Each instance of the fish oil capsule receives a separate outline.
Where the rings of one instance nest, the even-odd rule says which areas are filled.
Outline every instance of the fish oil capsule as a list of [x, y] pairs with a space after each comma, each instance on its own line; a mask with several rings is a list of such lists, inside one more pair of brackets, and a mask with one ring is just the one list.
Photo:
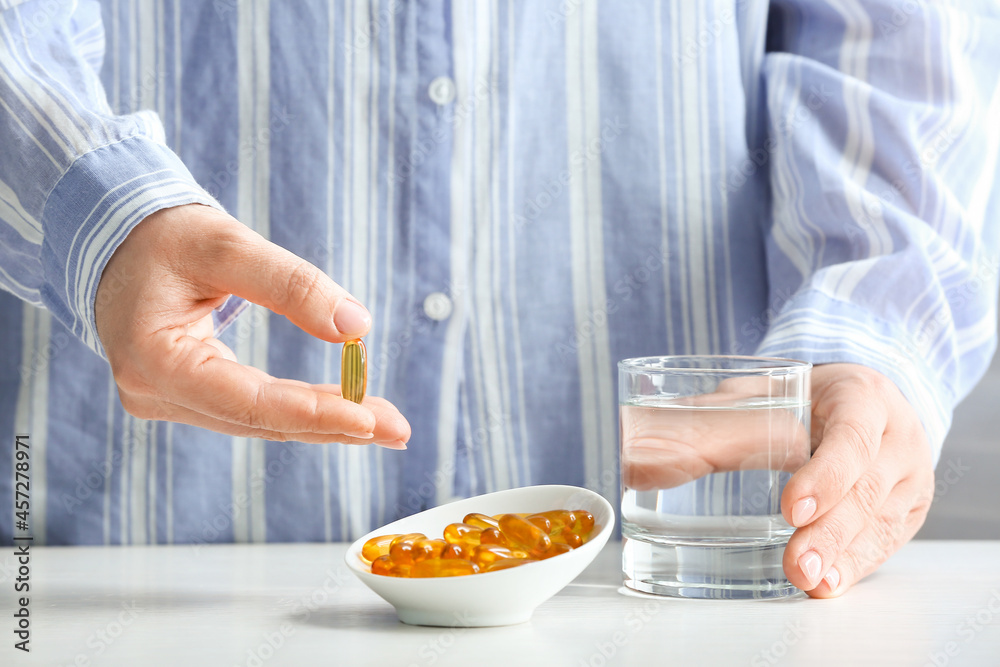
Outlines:
[[374, 537], [366, 541], [362, 548], [362, 558], [366, 561], [370, 563], [382, 556], [388, 554], [390, 543], [399, 535], [395, 534], [389, 534]]
[[385, 575], [389, 575], [393, 565], [392, 560], [388, 554], [377, 557], [371, 564], [371, 572], [374, 574]]
[[563, 527], [553, 532], [550, 537], [553, 542], [566, 544], [572, 548], [577, 548], [583, 544], [583, 538], [578, 534], [572, 531], [567, 527]]
[[482, 528], [464, 523], [454, 523], [448, 525], [444, 530], [444, 540], [449, 543], [454, 544], [459, 544], [471, 546], [477, 546], [480, 542], [480, 535]]
[[367, 362], [365, 345], [361, 339], [344, 342], [342, 350], [341, 391], [343, 398], [360, 404], [365, 397], [367, 378]]
[[482, 569], [484, 569], [498, 560], [513, 557], [511, 550], [505, 547], [493, 545], [480, 545], [474, 549], [473, 554], [472, 561]]
[[421, 533], [410, 533], [408, 534], [404, 534], [396, 535], [390, 543], [390, 548], [397, 543], [405, 541], [414, 542], [420, 539], [424, 539], [427, 537]]
[[480, 568], [473, 562], [461, 559], [428, 559], [416, 563], [409, 572], [409, 576], [413, 578], [446, 577], [471, 575], [479, 572]]
[[463, 520], [464, 523], [483, 529], [490, 528], [499, 528], [498, 520], [486, 515], [478, 513], [469, 513]]
[[[416, 543], [421, 540], [426, 539], [424, 535], [420, 534], [402, 535], [404, 539], [398, 538], [394, 539], [390, 546], [389, 555], [394, 564], [411, 565], [414, 563], [416, 554], [415, 547]], [[413, 539], [405, 539], [409, 537]]]
[[577, 524], [573, 529], [574, 532], [584, 537], [588, 536], [593, 529], [595, 524], [594, 516], [589, 512], [585, 510], [572, 510], [577, 519]]
[[441, 539], [423, 539], [413, 542], [413, 553], [412, 557], [415, 563], [423, 560], [440, 558], [444, 550], [448, 543]]
[[388, 573], [389, 576], [401, 578], [407, 578], [411, 576], [412, 565], [403, 564], [393, 564]]
[[447, 543], [440, 556], [441, 559], [458, 559], [471, 560], [471, 549], [468, 549], [462, 544]]
[[483, 529], [480, 534], [480, 543], [485, 545], [489, 544], [507, 547], [509, 545], [507, 540], [498, 528], [492, 528]]
[[508, 558], [496, 561], [490, 565], [484, 570], [487, 572], [491, 572], [503, 570], [524, 565], [529, 563], [538, 562], [536, 559], [528, 558]]
[[551, 522], [552, 528], [549, 532], [563, 526], [567, 526], [571, 529], [577, 524], [577, 519], [574, 513], [568, 510], [550, 510], [533, 516], [544, 516]]
[[541, 514], [533, 514], [523, 518], [525, 518], [532, 523], [548, 534], [552, 532], [552, 523], [548, 518]]
[[545, 559], [560, 555], [564, 553], [568, 553], [574, 549], [567, 544], [558, 542], [553, 542], [549, 550], [540, 555], [540, 559]]
[[537, 526], [526, 519], [513, 514], [505, 514], [499, 521], [501, 530], [509, 542], [522, 546], [528, 551], [542, 553], [551, 547], [551, 538]]

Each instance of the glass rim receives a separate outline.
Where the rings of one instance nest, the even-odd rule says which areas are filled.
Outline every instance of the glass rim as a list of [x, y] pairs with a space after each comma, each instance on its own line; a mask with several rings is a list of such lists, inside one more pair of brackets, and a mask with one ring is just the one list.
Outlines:
[[[813, 363], [788, 358], [756, 356], [748, 355], [661, 355], [625, 359], [618, 362], [619, 371], [637, 372], [651, 374], [682, 373], [769, 375], [801, 374], [813, 368]], [[710, 360], [714, 362], [736, 361], [762, 364], [755, 367], [744, 368], [707, 365], [703, 367], [678, 365], [674, 366], [668, 364], [682, 361], [692, 362], [699, 360]], [[651, 365], [655, 363], [661, 364], [658, 368]]]

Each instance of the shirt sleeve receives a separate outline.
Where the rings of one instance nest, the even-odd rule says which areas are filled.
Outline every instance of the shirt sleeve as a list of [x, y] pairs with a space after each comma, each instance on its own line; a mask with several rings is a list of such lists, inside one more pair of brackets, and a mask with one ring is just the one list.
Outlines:
[[[166, 146], [162, 124], [152, 111], [116, 116], [109, 107], [98, 73], [104, 50], [104, 36], [98, 3], [55, 0], [0, 0], [0, 153], [0, 286], [27, 301], [43, 306], [100, 356], [106, 356], [96, 332], [94, 309], [97, 288], [106, 262], [131, 229], [148, 215], [160, 209], [192, 202], [222, 208], [195, 180], [175, 153]], [[243, 303], [232, 298], [225, 305], [221, 318], [230, 322]]]
[[921, 416], [937, 463], [954, 407], [984, 374], [996, 346], [999, 198], [994, 195], [1000, 138], [1000, 13], [995, 4], [971, 1], [958, 4], [903, 2], [894, 0], [782, 0], [771, 3], [764, 78], [769, 129], [767, 146], [773, 212], [767, 243], [772, 321], [757, 351], [761, 355], [793, 357], [817, 363], [854, 362], [874, 368], [893, 380]]

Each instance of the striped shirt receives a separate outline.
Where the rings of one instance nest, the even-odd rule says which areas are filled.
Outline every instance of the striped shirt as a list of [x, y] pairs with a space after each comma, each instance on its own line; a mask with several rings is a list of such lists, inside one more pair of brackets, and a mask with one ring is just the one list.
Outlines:
[[[994, 189], [1000, 139], [1000, 9], [991, 1], [862, 0], [562, 1], [381, 0], [272, 2], [268, 0], [0, 0], [0, 286], [0, 428], [8, 455], [16, 434], [29, 434], [32, 447], [32, 514], [36, 544], [102, 544], [349, 539], [394, 518], [458, 497], [527, 484], [571, 483], [617, 494], [616, 361], [640, 355], [740, 353], [866, 364], [891, 377], [919, 412], [937, 458], [955, 405], [984, 373], [995, 346], [1000, 200]], [[107, 260], [132, 227], [154, 210], [192, 201], [223, 207], [256, 231], [314, 263], [366, 304], [372, 313], [369, 391], [394, 401], [414, 427], [408, 451], [268, 442], [135, 418], [122, 411], [94, 324], [95, 289]], [[244, 362], [278, 375], [317, 383], [338, 381], [339, 350], [266, 311], [232, 298], [220, 318], [221, 336]], [[12, 455], [0, 458], [0, 540], [12, 539]]]

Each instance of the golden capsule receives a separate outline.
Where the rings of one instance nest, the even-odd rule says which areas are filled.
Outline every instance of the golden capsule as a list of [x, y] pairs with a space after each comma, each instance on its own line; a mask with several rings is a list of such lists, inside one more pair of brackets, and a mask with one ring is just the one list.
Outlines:
[[499, 521], [501, 530], [509, 542], [523, 547], [528, 551], [541, 553], [551, 548], [552, 539], [536, 525], [524, 518], [513, 514], [504, 514]]
[[441, 559], [458, 559], [471, 560], [471, 549], [475, 547], [466, 548], [464, 545], [460, 544], [447, 543], [440, 556]]
[[445, 541], [452, 544], [458, 544], [467, 545], [471, 547], [480, 544], [480, 535], [482, 528], [464, 523], [454, 523], [449, 525], [444, 529], [443, 536]]
[[577, 509], [579, 510], [572, 510], [577, 519], [577, 523], [572, 530], [583, 537], [587, 537], [593, 529], [595, 524], [594, 516], [589, 511]]
[[428, 559], [417, 563], [409, 570], [409, 576], [413, 578], [441, 577], [462, 576], [478, 573], [480, 569], [476, 564], [467, 560], [457, 559]]
[[390, 543], [390, 550], [393, 545], [398, 543], [406, 541], [410, 542], [414, 542], [420, 539], [424, 539], [427, 537], [422, 533], [411, 533], [407, 534], [402, 534], [396, 535]]
[[497, 520], [484, 514], [476, 513], [470, 513], [463, 518], [463, 523], [483, 529], [490, 528], [499, 528], [499, 524]]
[[552, 510], [539, 513], [532, 516], [545, 516], [551, 523], [552, 528], [546, 532], [550, 532], [563, 526], [568, 526], [571, 530], [575, 527], [577, 520], [576, 516], [572, 511], [566, 510]]
[[394, 534], [375, 536], [367, 541], [362, 548], [362, 558], [367, 562], [371, 563], [381, 556], [388, 554], [389, 550], [390, 544], [398, 535]]
[[560, 555], [572, 551], [573, 547], [565, 543], [553, 542], [549, 550], [540, 555], [538, 558], [545, 559]]
[[509, 546], [508, 541], [498, 528], [491, 527], [482, 530], [480, 534], [480, 543], [486, 545], [497, 545], [506, 547]]
[[572, 531], [567, 527], [562, 527], [553, 532], [550, 537], [552, 542], [565, 544], [572, 548], [577, 548], [583, 544], [583, 538], [578, 534]]
[[523, 517], [538, 527], [546, 533], [551, 533], [552, 529], [552, 523], [547, 517], [542, 514], [535, 514]]
[[427, 538], [422, 534], [417, 533], [397, 537], [390, 544], [389, 554], [394, 564], [407, 565], [412, 565], [416, 559], [416, 543]]
[[361, 338], [344, 342], [342, 350], [341, 391], [343, 398], [360, 404], [364, 398], [366, 392], [367, 372], [366, 348]]
[[371, 569], [371, 573], [382, 575], [389, 575], [390, 571], [393, 566], [392, 558], [387, 554], [378, 557], [372, 562]]
[[493, 545], [480, 545], [473, 550], [472, 561], [482, 569], [486, 568], [493, 563], [499, 560], [507, 558], [514, 558], [511, 550], [505, 547]]
[[421, 539], [414, 542], [412, 556], [414, 562], [418, 562], [429, 559], [439, 559], [448, 543], [441, 539]]
[[407, 578], [411, 576], [412, 565], [406, 564], [393, 564], [388, 573], [389, 576], [403, 578]]
[[486, 572], [493, 572], [511, 568], [535, 562], [539, 562], [535, 559], [529, 558], [507, 558], [494, 562], [485, 569]]

